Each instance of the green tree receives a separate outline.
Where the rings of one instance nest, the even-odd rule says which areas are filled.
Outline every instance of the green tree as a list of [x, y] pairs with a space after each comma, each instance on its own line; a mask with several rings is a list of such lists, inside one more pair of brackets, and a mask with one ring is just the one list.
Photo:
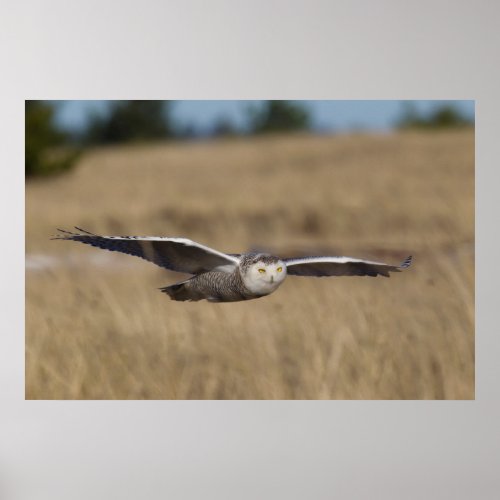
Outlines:
[[250, 109], [250, 132], [256, 134], [275, 132], [281, 132], [307, 130], [310, 126], [310, 117], [307, 111], [301, 106], [290, 101], [278, 100], [267, 101], [261, 110]]
[[427, 116], [418, 113], [418, 112], [413, 102], [409, 101], [404, 103], [404, 106], [401, 118], [396, 123], [396, 127], [400, 129], [422, 129], [433, 130], [438, 129], [464, 127], [473, 125], [473, 121], [464, 115], [455, 107], [449, 104], [442, 105], [437, 107]]
[[468, 126], [472, 125], [471, 120], [467, 118], [454, 107], [447, 105], [439, 108], [434, 111], [430, 116], [429, 123], [432, 127], [437, 128], [459, 127]]
[[86, 134], [86, 142], [93, 143], [114, 143], [166, 138], [172, 136], [172, 131], [168, 117], [168, 102], [164, 101], [144, 100], [130, 100], [128, 101], [114, 101], [109, 112], [106, 116], [96, 115], [91, 118]]
[[67, 149], [68, 137], [62, 131], [58, 130], [54, 123], [54, 108], [47, 101], [25, 100], [25, 176], [42, 175], [47, 175], [60, 172], [69, 169], [74, 163], [78, 155], [78, 151]]

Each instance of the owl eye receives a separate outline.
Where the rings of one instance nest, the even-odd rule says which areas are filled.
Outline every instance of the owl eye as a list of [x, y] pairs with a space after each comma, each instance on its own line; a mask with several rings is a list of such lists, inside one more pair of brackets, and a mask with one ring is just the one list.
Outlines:
[[278, 267], [277, 270], [277, 272], [282, 272], [282, 267]]
[[265, 269], [261, 268], [258, 269], [259, 273], [261, 273], [262, 274], [266, 272]]

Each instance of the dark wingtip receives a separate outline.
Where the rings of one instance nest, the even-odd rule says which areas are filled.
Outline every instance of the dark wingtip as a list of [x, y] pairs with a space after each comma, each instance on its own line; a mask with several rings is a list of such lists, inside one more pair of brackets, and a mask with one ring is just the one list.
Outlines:
[[75, 226], [74, 227], [74, 228], [83, 233], [94, 236], [96, 235], [79, 227]]
[[[63, 229], [57, 228], [56, 229], [56, 230], [63, 234], [61, 234], [50, 238], [52, 240], [63, 239], [67, 239], [74, 235], [75, 234], [71, 232]], [[71, 235], [69, 236], [66, 235]]]
[[406, 269], [406, 268], [410, 267], [410, 266], [412, 262], [413, 257], [410, 255], [401, 263], [399, 267], [402, 269]]
[[95, 236], [96, 235], [79, 227], [75, 226], [74, 227], [75, 229], [80, 232], [80, 235], [79, 233], [75, 233], [64, 229], [58, 228], [56, 228], [56, 230], [63, 234], [50, 238], [51, 240], [56, 239], [73, 239], [73, 237], [77, 236], [81, 236], [81, 233], [83, 233], [88, 235]]

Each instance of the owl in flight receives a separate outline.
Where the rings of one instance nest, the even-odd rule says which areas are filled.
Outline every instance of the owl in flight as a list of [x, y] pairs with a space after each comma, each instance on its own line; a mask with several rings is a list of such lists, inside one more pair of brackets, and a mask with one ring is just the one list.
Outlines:
[[233, 302], [254, 299], [271, 294], [282, 284], [287, 275], [320, 277], [331, 276], [374, 276], [381, 275], [389, 278], [389, 272], [400, 272], [410, 266], [412, 257], [408, 257], [398, 266], [347, 257], [334, 256], [281, 258], [265, 253], [226, 254], [185, 238], [122, 236], [98, 236], [75, 226], [80, 233], [75, 233], [59, 229], [61, 234], [53, 239], [73, 240], [111, 251], [116, 251], [140, 257], [164, 268], [174, 271], [194, 275], [188, 279], [160, 289], [172, 299], [178, 301], [197, 301], [205, 299], [211, 302]]

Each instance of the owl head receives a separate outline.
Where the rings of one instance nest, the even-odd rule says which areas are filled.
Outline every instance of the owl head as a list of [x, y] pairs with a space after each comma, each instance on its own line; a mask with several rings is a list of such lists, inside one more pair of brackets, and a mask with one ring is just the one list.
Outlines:
[[274, 256], [266, 254], [256, 254], [248, 257], [242, 267], [242, 276], [245, 286], [254, 293], [261, 294], [267, 294], [272, 292], [282, 283], [286, 276], [286, 264], [278, 258]]

